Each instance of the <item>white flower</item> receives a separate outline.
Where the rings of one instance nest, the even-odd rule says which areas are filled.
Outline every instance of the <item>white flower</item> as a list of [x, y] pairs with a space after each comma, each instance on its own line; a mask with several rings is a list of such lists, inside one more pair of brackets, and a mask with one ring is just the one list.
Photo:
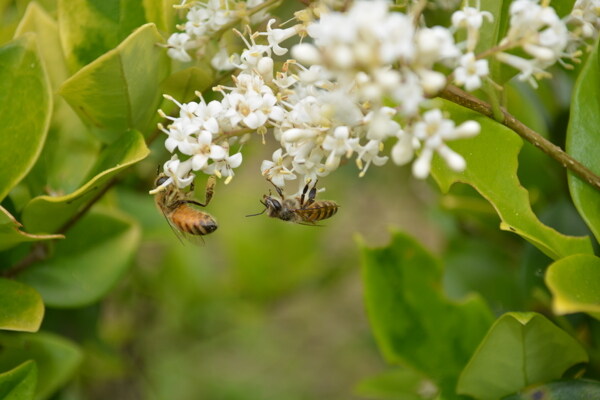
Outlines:
[[460, 58], [459, 63], [459, 67], [456, 68], [454, 72], [455, 82], [459, 85], [463, 85], [467, 91], [471, 91], [481, 87], [481, 78], [486, 77], [489, 73], [488, 63], [486, 59], [476, 60], [474, 53], [467, 53]]
[[186, 16], [187, 21], [184, 26], [186, 33], [192, 36], [202, 36], [206, 34], [208, 30], [208, 22], [212, 16], [208, 9], [199, 7], [192, 7], [188, 12]]
[[596, 38], [600, 29], [600, 0], [577, 0], [574, 5], [573, 9], [567, 20], [569, 23], [573, 23], [580, 26], [580, 34], [584, 39]]
[[398, 140], [392, 148], [391, 153], [392, 160], [395, 164], [400, 166], [404, 165], [412, 160], [414, 153], [414, 143], [415, 141], [413, 137], [403, 131], [401, 131], [397, 134]]
[[288, 49], [281, 47], [279, 44], [287, 39], [297, 35], [302, 25], [299, 24], [286, 29], [272, 29], [272, 25], [277, 21], [274, 19], [270, 19], [267, 25], [267, 32], [262, 34], [267, 36], [268, 42], [272, 49], [273, 53], [279, 56], [283, 55], [287, 53]]
[[470, 52], [474, 51], [479, 38], [479, 31], [483, 23], [483, 17], [487, 18], [489, 22], [493, 22], [493, 15], [487, 11], [480, 11], [479, 8], [470, 7], [466, 6], [461, 10], [455, 12], [452, 16], [452, 25], [457, 28], [463, 27], [467, 29], [467, 50]]
[[168, 46], [167, 54], [172, 58], [184, 62], [188, 62], [192, 60], [191, 56], [186, 51], [193, 46], [190, 36], [186, 33], [173, 33], [169, 38], [167, 42], [167, 48]]
[[159, 128], [169, 135], [165, 141], [165, 148], [172, 153], [178, 148], [181, 152], [189, 154], [189, 145], [195, 140], [191, 135], [196, 132], [196, 127], [188, 121], [182, 120], [177, 120], [170, 125], [168, 130], [165, 130], [160, 124]]
[[194, 148], [191, 160], [192, 169], [195, 171], [202, 170], [207, 166], [209, 159], [217, 161], [223, 160], [227, 155], [227, 151], [222, 147], [213, 143], [212, 142], [212, 134], [207, 131], [202, 131], [198, 136], [197, 143]]
[[341, 156], [345, 154], [347, 158], [350, 157], [357, 146], [359, 139], [350, 137], [350, 129], [346, 126], [339, 126], [334, 129], [332, 133], [327, 135], [323, 141], [322, 146], [324, 150], [329, 151], [326, 161], [325, 166], [328, 170], [332, 171], [338, 167], [341, 159]]
[[215, 70], [220, 71], [226, 71], [235, 69], [240, 62], [238, 54], [229, 55], [226, 48], [222, 46], [219, 51], [215, 54], [211, 60], [211, 65]]
[[284, 156], [282, 154], [282, 149], [277, 149], [272, 156], [272, 161], [264, 160], [261, 165], [261, 171], [262, 175], [267, 177], [274, 184], [279, 187], [283, 187], [285, 184], [285, 180], [291, 180], [296, 179], [296, 175], [289, 170], [284, 164], [285, 160]]
[[239, 152], [231, 156], [227, 156], [222, 159], [215, 162], [207, 166], [204, 170], [205, 173], [211, 175], [215, 175], [220, 178], [221, 177], [225, 177], [225, 184], [228, 184], [234, 176], [233, 168], [236, 168], [240, 166], [242, 162], [242, 154]]
[[317, 65], [321, 63], [322, 59], [321, 54], [317, 47], [309, 43], [300, 43], [302, 44], [295, 45], [292, 49], [292, 56], [299, 61], [304, 64], [309, 65]]
[[419, 64], [429, 68], [435, 63], [439, 61], [453, 60], [460, 56], [460, 50], [456, 47], [452, 35], [448, 29], [440, 26], [436, 26], [432, 28], [423, 28], [417, 31], [415, 40], [417, 45], [418, 57]]
[[390, 107], [383, 107], [370, 113], [365, 117], [365, 121], [368, 125], [366, 139], [382, 141], [389, 137], [393, 137], [400, 129], [400, 125], [391, 118], [396, 114], [396, 110]]
[[188, 160], [181, 162], [175, 154], [171, 159], [164, 164], [164, 172], [168, 179], [161, 186], [165, 187], [173, 182], [178, 188], [184, 188], [188, 186], [193, 182], [195, 175], [191, 171], [191, 160]]
[[480, 130], [479, 124], [474, 121], [468, 121], [456, 127], [454, 121], [444, 118], [441, 111], [436, 108], [427, 112], [423, 115], [423, 120], [415, 123], [412, 127], [412, 135], [421, 142], [422, 146], [421, 152], [413, 165], [413, 175], [420, 179], [426, 178], [429, 174], [432, 156], [435, 151], [445, 160], [449, 167], [456, 171], [462, 171], [466, 166], [464, 159], [448, 147], [444, 141], [470, 137], [478, 134]]
[[359, 175], [360, 177], [364, 176], [367, 170], [371, 163], [377, 166], [380, 166], [384, 164], [388, 161], [388, 156], [380, 156], [378, 155], [382, 147], [382, 143], [377, 140], [370, 140], [366, 145], [362, 146], [358, 146], [357, 150], [357, 160], [356, 158], [357, 165], [361, 170]]

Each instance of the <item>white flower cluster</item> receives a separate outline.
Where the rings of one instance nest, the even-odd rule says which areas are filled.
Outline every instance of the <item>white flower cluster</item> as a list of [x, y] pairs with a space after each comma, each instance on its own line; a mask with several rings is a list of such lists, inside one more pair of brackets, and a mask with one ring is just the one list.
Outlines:
[[600, 29], [600, 0], [577, 0], [570, 15], [566, 19], [568, 24], [574, 25], [573, 34], [575, 38], [580, 37], [584, 39], [590, 39], [595, 40], [598, 36]]
[[[413, 176], [423, 179], [429, 175], [432, 158], [436, 152], [453, 170], [462, 171], [467, 166], [463, 157], [450, 149], [445, 142], [477, 135], [481, 127], [474, 120], [457, 125], [429, 100], [448, 84], [448, 77], [468, 90], [479, 89], [488, 75], [488, 63], [474, 54], [482, 24], [492, 20], [492, 14], [467, 5], [452, 15], [452, 28], [422, 26], [420, 16], [390, 11], [390, 3], [383, 0], [354, 2], [345, 12], [332, 11], [323, 6], [313, 13], [305, 12], [295, 14], [299, 23], [285, 29], [274, 28], [275, 19], [268, 22], [266, 32], [247, 33], [248, 38], [236, 31], [244, 41], [246, 47], [239, 56], [225, 56], [238, 71], [231, 87], [221, 86], [214, 88], [223, 98], [206, 104], [200, 93], [200, 101], [182, 104], [171, 98], [180, 108], [179, 117], [169, 117], [170, 125], [160, 128], [168, 135], [164, 146], [175, 155], [165, 165], [165, 173], [169, 178], [163, 186], [174, 183], [181, 188], [190, 184], [196, 171], [226, 177], [226, 184], [233, 176], [233, 170], [243, 162], [241, 153], [230, 154], [230, 147], [247, 141], [252, 131], [264, 136], [270, 129], [280, 146], [261, 166], [262, 174], [280, 188], [289, 180], [300, 179], [299, 188], [337, 169], [343, 158], [354, 157], [362, 177], [371, 164], [381, 166], [390, 159], [399, 166], [412, 162]], [[502, 50], [521, 46], [533, 59], [521, 58], [505, 51], [495, 54], [499, 59], [520, 69], [522, 78], [527, 79], [565, 55], [569, 37], [565, 22], [559, 19], [553, 9], [538, 4], [536, 0], [516, 0], [511, 7], [510, 29], [501, 46]], [[194, 34], [196, 39], [229, 23], [225, 1], [210, 0], [191, 9], [186, 27], [201, 29]], [[312, 40], [293, 46], [291, 53], [295, 59], [288, 59], [276, 71], [273, 56], [285, 56], [289, 50], [281, 43], [294, 36], [309, 36]], [[594, 25], [584, 1], [577, 1], [582, 4], [577, 23], [582, 32]], [[453, 32], [466, 30], [464, 43], [455, 43]], [[390, 141], [392, 145], [388, 156], [383, 152]], [[209, 12], [215, 19], [206, 24]], [[179, 58], [189, 50], [183, 46]], [[192, 20], [205, 22], [197, 27]]]
[[[185, 24], [176, 27], [182, 31], [171, 35], [167, 41], [168, 55], [172, 58], [184, 62], [193, 61], [190, 52], [194, 52], [196, 57], [204, 56], [205, 48], [213, 34], [219, 31], [232, 22], [246, 17], [249, 9], [263, 3], [265, 0], [253, 0], [241, 1], [219, 0], [193, 1], [189, 3], [185, 0], [175, 8], [179, 9], [188, 9]], [[232, 65], [228, 63], [223, 50], [215, 55], [215, 63], [224, 69], [233, 69]]]
[[[551, 76], [546, 69], [558, 62], [564, 63], [562, 59], [569, 59], [576, 60], [580, 53], [577, 49], [583, 40], [597, 37], [600, 20], [600, 0], [578, 0], [571, 14], [561, 19], [553, 8], [545, 2], [538, 4], [540, 0], [515, 0], [511, 5], [509, 10], [510, 16], [508, 35], [500, 41], [500, 46], [509, 49], [517, 48], [523, 50], [530, 58], [523, 57], [503, 51], [496, 54], [496, 58], [520, 71], [518, 79], [529, 81], [533, 87], [537, 86], [535, 79]], [[569, 31], [568, 25], [576, 26], [573, 30]]]

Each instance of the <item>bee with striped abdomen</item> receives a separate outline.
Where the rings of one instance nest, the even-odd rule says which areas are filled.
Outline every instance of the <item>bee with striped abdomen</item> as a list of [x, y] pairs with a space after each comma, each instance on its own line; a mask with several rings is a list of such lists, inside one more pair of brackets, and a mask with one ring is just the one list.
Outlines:
[[[189, 199], [189, 194], [193, 191], [193, 187], [189, 192], [184, 192], [178, 188], [173, 184], [169, 185], [155, 194], [155, 201], [158, 207], [162, 212], [169, 223], [173, 227], [175, 231], [190, 235], [201, 236], [209, 234], [213, 232], [217, 229], [217, 224], [214, 218], [209, 214], [198, 209], [194, 206], [204, 207], [208, 205], [214, 193], [215, 178], [211, 176], [207, 181], [205, 203], [203, 204], [197, 201]], [[160, 174], [155, 181], [155, 187], [157, 188], [163, 184], [169, 178], [164, 174]]]
[[275, 187], [279, 198], [268, 195], [264, 195], [261, 202], [266, 208], [260, 213], [248, 216], [253, 216], [260, 215], [266, 212], [269, 217], [275, 218], [300, 224], [313, 225], [317, 222], [331, 217], [338, 211], [339, 205], [333, 201], [327, 200], [315, 201], [317, 191], [316, 186], [317, 181], [309, 191], [309, 186], [310, 182], [306, 184], [300, 196], [292, 198], [286, 198], [283, 193], [282, 189], [269, 180]]

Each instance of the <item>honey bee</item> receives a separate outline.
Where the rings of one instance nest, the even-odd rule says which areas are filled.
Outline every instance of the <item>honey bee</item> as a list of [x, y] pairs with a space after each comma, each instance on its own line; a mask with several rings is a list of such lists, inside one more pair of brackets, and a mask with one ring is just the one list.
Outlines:
[[[189, 199], [189, 195], [193, 190], [193, 185], [189, 192], [183, 192], [174, 185], [170, 185], [155, 195], [155, 202], [175, 232], [179, 232], [190, 235], [201, 236], [209, 234], [213, 232], [217, 229], [217, 224], [214, 218], [209, 214], [189, 205], [204, 207], [208, 205], [214, 193], [215, 179], [211, 176], [207, 182], [205, 198], [205, 204]], [[159, 187], [169, 178], [164, 174], [159, 174], [155, 182], [155, 187]]]
[[317, 181], [309, 191], [309, 186], [310, 182], [306, 184], [300, 196], [292, 198], [286, 198], [283, 193], [282, 189], [269, 180], [274, 186], [280, 199], [265, 194], [260, 202], [266, 207], [263, 211], [257, 214], [247, 215], [250, 216], [256, 216], [265, 213], [270, 217], [305, 225], [314, 225], [319, 221], [332, 217], [338, 211], [339, 205], [333, 201], [327, 200], [315, 201], [317, 191], [316, 186]]

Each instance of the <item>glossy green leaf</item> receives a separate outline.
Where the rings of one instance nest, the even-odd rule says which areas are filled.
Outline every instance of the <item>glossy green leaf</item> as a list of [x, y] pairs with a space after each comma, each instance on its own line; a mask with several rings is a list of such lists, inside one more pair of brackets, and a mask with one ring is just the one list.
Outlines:
[[550, 4], [556, 11], [558, 16], [562, 18], [569, 14], [572, 11], [575, 0], [553, 0]]
[[581, 254], [567, 257], [559, 260], [550, 265], [545, 276], [546, 283], [553, 295], [553, 309], [556, 314], [564, 314], [578, 312], [586, 312], [590, 313], [600, 319], [600, 258], [592, 255]]
[[0, 278], [0, 329], [6, 330], [30, 332], [36, 332], [40, 327], [44, 314], [44, 305], [40, 294], [32, 288], [19, 282]]
[[43, 235], [30, 234], [19, 229], [23, 226], [5, 209], [0, 205], [0, 251], [2, 251], [15, 246], [20, 243], [44, 240], [59, 239], [65, 238], [63, 235], [49, 234], [51, 235]]
[[65, 60], [63, 54], [59, 36], [57, 22], [36, 2], [30, 2], [19, 24], [15, 33], [15, 37], [21, 36], [28, 32], [36, 33], [36, 39], [39, 44], [40, 53], [45, 65], [52, 87], [56, 90], [69, 75]]
[[579, 253], [592, 253], [592, 248], [588, 237], [575, 237], [564, 235], [543, 224], [532, 211], [527, 190], [522, 187], [517, 176], [518, 156], [523, 141], [513, 132], [497, 122], [452, 103], [444, 101], [444, 107], [458, 124], [466, 120], [475, 120], [481, 124], [481, 133], [473, 138], [451, 142], [450, 146], [465, 158], [468, 168], [462, 173], [454, 172], [439, 157], [435, 156], [432, 165], [432, 174], [443, 192], [448, 192], [453, 183], [462, 182], [472, 186], [493, 205], [501, 219], [500, 229], [514, 232], [530, 242], [552, 259], [556, 259]]
[[172, 32], [175, 24], [175, 18], [177, 10], [173, 6], [181, 3], [179, 0], [143, 0], [143, 2], [148, 22], [154, 22], [160, 31]]
[[63, 84], [59, 92], [80, 116], [84, 120], [99, 129], [100, 138], [110, 143], [127, 129], [138, 129], [144, 131], [149, 125], [161, 100], [160, 84], [167, 76], [169, 63], [165, 50], [156, 44], [164, 41], [152, 23], [141, 27], [134, 32], [115, 49], [108, 52], [80, 70]]
[[68, 381], [81, 363], [83, 356], [81, 350], [72, 342], [59, 336], [48, 333], [0, 333], [0, 370], [6, 370], [14, 367], [28, 360], [34, 360], [38, 370], [38, 378], [36, 390], [36, 399], [47, 399], [58, 389]]
[[389, 247], [372, 249], [363, 247], [362, 259], [366, 306], [376, 340], [383, 355], [390, 362], [407, 364], [431, 378], [448, 396], [452, 396], [458, 375], [494, 320], [487, 306], [477, 297], [473, 296], [460, 303], [451, 302], [444, 297], [441, 291], [442, 270], [438, 261], [415, 240], [403, 234], [395, 233]]
[[399, 399], [406, 400], [415, 400], [434, 399], [437, 394], [437, 389], [433, 383], [421, 374], [409, 369], [398, 369], [386, 372], [364, 380], [357, 386], [356, 391], [361, 397], [365, 397], [370, 399], [391, 400], [395, 400]]
[[[55, 94], [53, 114], [45, 145], [35, 165], [27, 178], [27, 183], [31, 192], [37, 194], [43, 191], [57, 193], [68, 193], [73, 191], [81, 184], [85, 174], [92, 166], [96, 159], [99, 148], [99, 143], [73, 110], [61, 96]], [[19, 36], [27, 32], [35, 32], [42, 58], [46, 66], [52, 87], [56, 91], [70, 75], [63, 54], [59, 36], [57, 22], [35, 2], [30, 2], [15, 34]]]
[[[512, 0], [482, 0], [480, 4], [480, 10], [490, 12], [493, 16], [493, 20], [491, 23], [486, 17], [480, 30], [480, 35], [478, 43], [474, 52], [477, 54], [489, 49], [495, 47], [506, 34], [508, 29], [509, 18], [508, 11]], [[508, 75], [502, 80], [501, 75], [505, 67], [493, 57], [488, 57], [490, 74], [496, 81], [504, 81], [508, 79]]]
[[22, 218], [25, 226], [30, 232], [55, 232], [84, 206], [117, 174], [126, 168], [145, 158], [150, 153], [140, 133], [133, 131], [122, 136], [114, 143], [105, 148], [95, 166], [90, 173], [90, 177], [86, 184], [71, 194], [64, 196], [40, 196], [31, 200], [24, 209]]
[[600, 382], [584, 379], [577, 380], [559, 381], [526, 389], [517, 394], [505, 398], [502, 400], [587, 400], [600, 399]]
[[20, 281], [24, 282], [38, 290], [42, 296], [45, 304], [51, 307], [80, 307], [97, 301], [111, 289], [128, 267], [139, 242], [140, 230], [136, 222], [121, 214], [106, 211], [89, 213], [74, 225], [64, 240], [57, 243], [52, 258], [40, 262], [31, 266], [17, 277]]
[[[597, 131], [600, 123], [600, 42], [597, 41], [595, 49], [589, 56], [577, 80], [574, 90], [566, 141], [566, 149], [569, 154], [586, 166], [597, 175], [600, 175], [600, 159], [597, 152], [600, 147], [600, 136]], [[578, 177], [569, 172], [568, 180], [571, 196], [577, 209], [598, 240], [600, 240], [600, 195], [600, 190], [594, 188]]]
[[37, 368], [34, 361], [27, 361], [22, 364], [7, 372], [0, 373], [0, 398], [4, 400], [33, 400], [34, 397], [37, 379]]
[[196, 98], [195, 92], [198, 91], [202, 92], [208, 88], [209, 88], [213, 81], [214, 75], [211, 69], [203, 69], [196, 67], [191, 67], [177, 72], [168, 77], [163, 86], [163, 89], [165, 93], [170, 95], [182, 102], [188, 102]]
[[2, 131], [0, 138], [0, 147], [2, 154], [0, 161], [0, 200], [4, 198], [14, 185], [23, 179], [32, 167], [43, 147], [50, 121], [52, 106], [51, 90], [48, 78], [39, 55], [34, 34], [27, 34], [0, 47], [0, 93], [4, 93], [0, 98], [0, 124]]
[[146, 22], [143, 0], [60, 0], [58, 4], [58, 14], [59, 26], [64, 50], [67, 55], [69, 64], [74, 71], [88, 64], [116, 46], [135, 29]]
[[576, 364], [588, 361], [588, 357], [582, 346], [574, 339], [542, 315], [535, 313], [506, 313], [496, 321], [461, 374], [457, 388], [458, 393], [469, 395], [482, 400], [495, 400], [520, 390], [530, 385], [537, 384], [560, 378], [567, 369]]

